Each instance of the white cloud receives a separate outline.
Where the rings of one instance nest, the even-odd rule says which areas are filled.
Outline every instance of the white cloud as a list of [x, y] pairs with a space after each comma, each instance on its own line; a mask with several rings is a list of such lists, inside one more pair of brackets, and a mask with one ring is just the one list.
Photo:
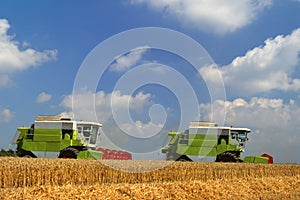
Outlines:
[[[300, 119], [294, 119], [291, 117], [298, 113], [300, 114], [300, 107], [296, 106], [293, 99], [288, 104], [284, 104], [283, 99], [271, 99], [254, 97], [248, 102], [242, 98], [238, 98], [232, 101], [228, 101], [218, 100], [214, 102], [214, 107], [216, 110], [215, 115], [218, 115], [218, 112], [223, 112], [225, 107], [226, 115], [226, 123], [229, 124], [239, 124], [251, 126], [259, 128], [271, 127], [275, 125], [286, 126], [292, 123], [295, 125], [300, 122]], [[211, 112], [210, 114], [211, 104], [200, 104], [201, 114], [205, 113], [202, 117], [206, 120], [210, 118]]]
[[121, 124], [120, 128], [127, 133], [132, 136], [139, 138], [146, 138], [151, 137], [155, 135], [159, 132], [161, 131], [164, 126], [163, 124], [159, 123], [157, 124], [152, 122], [144, 123], [140, 121], [136, 121], [134, 122], [136, 123], [132, 124], [127, 123]]
[[[265, 152], [272, 154], [277, 162], [296, 162], [300, 163], [300, 159], [299, 154], [294, 150], [298, 148], [300, 141], [299, 133], [300, 131], [299, 123], [300, 125], [300, 107], [295, 103], [296, 101], [292, 100], [286, 103], [281, 99], [272, 99], [253, 97], [251, 100], [247, 101], [241, 98], [236, 99], [232, 101], [227, 101], [219, 100], [214, 102], [214, 115], [218, 115], [219, 112], [224, 112], [224, 107], [226, 111], [226, 124], [238, 127], [246, 127], [252, 129], [252, 133], [249, 135], [250, 139], [246, 148], [246, 155], [254, 154], [259, 155]], [[201, 104], [200, 108], [202, 116], [202, 120], [209, 120], [211, 116], [211, 104]]]
[[[112, 119], [112, 105], [115, 112], [124, 113], [128, 112], [128, 107], [130, 110], [137, 111], [142, 109], [150, 103], [151, 94], [139, 92], [134, 96], [123, 94], [119, 91], [115, 91], [107, 94], [103, 91], [98, 91], [100, 92], [95, 93], [88, 91], [83, 91], [82, 93], [73, 95], [73, 103], [72, 100], [72, 95], [66, 95], [60, 105], [68, 111], [72, 111], [72, 104], [76, 109], [76, 114], [80, 112], [80, 119], [89, 120], [94, 120], [90, 117], [93, 116], [96, 110], [97, 114], [98, 120], [104, 123]], [[89, 104], [95, 99], [95, 105]]]
[[139, 47], [132, 50], [131, 50], [128, 54], [117, 57], [114, 63], [110, 66], [110, 70], [118, 72], [122, 72], [127, 70], [138, 63], [142, 57], [142, 55], [146, 52], [149, 47], [147, 46], [142, 46], [144, 47]]
[[[120, 143], [126, 143], [130, 135], [137, 138], [147, 138], [156, 135], [163, 127], [164, 117], [157, 117], [158, 114], [165, 116], [165, 114], [158, 105], [151, 103], [151, 94], [140, 92], [133, 96], [121, 93], [120, 91], [114, 91], [111, 93], [106, 93], [102, 91], [95, 93], [89, 91], [85, 91], [80, 94], [73, 95], [73, 103], [72, 100], [72, 95], [65, 96], [60, 105], [67, 111], [60, 114], [66, 116], [74, 116], [73, 110], [76, 114], [75, 118], [78, 120], [95, 121], [95, 113], [96, 111], [98, 121], [103, 124], [102, 130], [104, 134], [115, 139], [113, 141], [120, 141]], [[143, 110], [149, 111], [149, 117], [154, 121], [147, 122], [143, 122], [140, 120], [134, 120], [138, 113], [145, 111]], [[105, 146], [109, 143], [104, 135], [101, 142], [101, 145]], [[89, 102], [94, 99], [95, 101], [95, 105]]]
[[220, 0], [163, 0], [159, 1], [155, 0], [130, 0], [134, 4], [145, 4], [152, 8], [170, 16], [174, 16], [185, 25], [192, 27], [195, 27], [199, 29], [213, 31], [221, 34], [234, 31], [251, 23], [257, 16], [260, 11], [272, 4], [272, 0], [246, 0], [242, 1], [238, 0], [226, 0], [228, 1]]
[[47, 102], [51, 99], [52, 95], [50, 94], [48, 94], [44, 92], [43, 92], [39, 94], [36, 100], [38, 104], [39, 103], [43, 103]]
[[153, 66], [149, 67], [149, 70], [158, 74], [165, 75], [170, 72], [170, 69], [160, 65], [156, 65], [154, 64]]
[[13, 112], [9, 109], [6, 108], [4, 109], [0, 112], [0, 122], [5, 123], [7, 123], [11, 121], [11, 120], [14, 116], [14, 112]]
[[226, 87], [228, 87], [230, 92], [241, 96], [245, 96], [263, 92], [267, 92], [271, 90], [294, 91], [300, 91], [300, 77], [294, 77], [293, 73], [300, 64], [300, 29], [296, 29], [291, 34], [286, 36], [280, 35], [272, 39], [267, 39], [264, 45], [253, 49], [249, 51], [245, 55], [234, 59], [231, 64], [219, 68], [219, 72], [214, 66], [205, 67], [200, 69], [200, 73], [207, 81], [214, 82], [215, 73], [221, 73]]
[[[56, 59], [57, 54], [57, 50], [45, 50], [41, 52], [31, 48], [27, 48], [29, 43], [25, 41], [22, 46], [18, 41], [14, 40], [14, 35], [8, 35], [8, 31], [10, 27], [9, 22], [5, 19], [0, 19], [0, 75], [11, 73], [13, 72], [25, 70], [31, 67], [39, 66], [43, 63]], [[0, 86], [6, 86], [11, 82], [9, 81], [3, 82], [3, 80], [0, 84]]]

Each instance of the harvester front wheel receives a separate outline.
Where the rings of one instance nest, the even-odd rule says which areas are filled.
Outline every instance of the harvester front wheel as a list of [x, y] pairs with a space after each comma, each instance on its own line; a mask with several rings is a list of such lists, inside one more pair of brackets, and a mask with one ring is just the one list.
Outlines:
[[187, 162], [193, 161], [191, 159], [184, 155], [180, 156], [176, 161]]
[[234, 153], [226, 152], [224, 153], [223, 153], [217, 156], [216, 162], [239, 162], [239, 159]]
[[17, 152], [17, 156], [19, 157], [28, 158], [36, 158], [36, 157], [32, 152], [21, 149], [22, 150], [18, 150]]
[[77, 156], [79, 152], [77, 149], [73, 148], [67, 148], [63, 150], [62, 150], [59, 155], [58, 158], [63, 158], [67, 159], [65, 158], [77, 159]]

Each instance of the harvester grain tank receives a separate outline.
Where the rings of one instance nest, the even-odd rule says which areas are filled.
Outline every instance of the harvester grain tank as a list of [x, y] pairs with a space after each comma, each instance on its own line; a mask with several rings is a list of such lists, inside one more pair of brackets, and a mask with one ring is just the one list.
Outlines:
[[130, 153], [119, 151], [110, 151], [99, 148], [97, 150], [97, 142], [99, 134], [99, 130], [102, 126], [102, 124], [94, 122], [78, 121], [73, 120], [73, 119], [60, 116], [38, 116], [30, 127], [19, 127], [13, 139], [12, 143], [17, 145], [16, 151], [18, 156], [23, 157], [61, 158], [73, 158], [75, 159], [80, 158], [107, 159], [132, 159]]
[[272, 157], [266, 154], [261, 156], [248, 156], [243, 159], [241, 157], [241, 153], [244, 152], [245, 146], [248, 139], [248, 134], [252, 131], [247, 128], [240, 128], [229, 126], [223, 126], [221, 127], [214, 123], [210, 122], [190, 122], [189, 128], [183, 132], [174, 132], [172, 131], [167, 134], [170, 136], [170, 141], [168, 145], [162, 149], [162, 153], [166, 153], [167, 160], [186, 161], [203, 161], [230, 162], [236, 162], [259, 163], [272, 163], [273, 161]]

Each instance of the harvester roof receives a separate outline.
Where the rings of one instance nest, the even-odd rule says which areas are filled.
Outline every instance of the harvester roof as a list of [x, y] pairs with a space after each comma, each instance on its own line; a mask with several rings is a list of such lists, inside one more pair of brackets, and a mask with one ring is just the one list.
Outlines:
[[67, 117], [63, 117], [59, 115], [52, 115], [48, 116], [44, 115], [39, 115], [41, 116], [37, 116], [35, 120], [36, 121], [71, 121], [71, 118]]
[[197, 122], [190, 122], [189, 127], [190, 128], [198, 128], [215, 129], [226, 129], [234, 131], [240, 131], [251, 132], [251, 129], [247, 128], [243, 128], [230, 126], [218, 126], [216, 123], [212, 122], [202, 122], [204, 121], [199, 122], [195, 121]]
[[94, 125], [97, 126], [102, 127], [102, 125], [101, 123], [93, 122], [84, 121], [80, 120], [81, 121], [76, 121], [69, 117], [66, 117], [58, 115], [41, 115], [37, 117], [36, 116], [35, 123], [36, 124], [53, 123], [60, 123], [58, 124], [67, 123], [72, 123], [76, 122], [74, 123], [79, 124]]

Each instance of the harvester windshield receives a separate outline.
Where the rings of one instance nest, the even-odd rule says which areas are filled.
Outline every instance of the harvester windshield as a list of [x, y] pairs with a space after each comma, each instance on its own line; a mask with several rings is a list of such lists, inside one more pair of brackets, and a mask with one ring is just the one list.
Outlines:
[[97, 125], [84, 123], [85, 124], [77, 124], [77, 129], [79, 137], [82, 138], [87, 145], [88, 147], [95, 148], [96, 146], [97, 139], [98, 135], [99, 127], [101, 126]]
[[231, 135], [232, 139], [237, 140], [239, 147], [244, 148], [245, 146], [245, 144], [248, 139], [247, 134], [251, 131], [247, 129], [248, 130], [231, 130]]

